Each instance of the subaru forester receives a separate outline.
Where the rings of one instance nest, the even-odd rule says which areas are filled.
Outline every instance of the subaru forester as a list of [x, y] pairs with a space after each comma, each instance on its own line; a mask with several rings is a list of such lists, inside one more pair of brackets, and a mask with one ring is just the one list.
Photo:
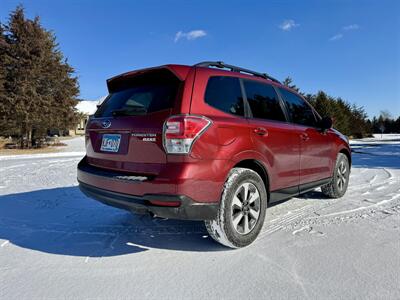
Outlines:
[[107, 83], [109, 94], [88, 122], [85, 133], [86, 155], [78, 165], [78, 178], [80, 189], [90, 197], [112, 206], [143, 214], [148, 213], [156, 217], [171, 218], [203, 221], [211, 237], [226, 246], [236, 248], [246, 246], [253, 242], [262, 229], [268, 205], [306, 192], [319, 187], [326, 196], [336, 198], [343, 196], [348, 186], [351, 161], [351, 152], [347, 138], [332, 127], [332, 120], [328, 117], [321, 117], [304, 98], [269, 75], [220, 62], [203, 62], [193, 66], [177, 65], [168, 65], [128, 72], [109, 79]]

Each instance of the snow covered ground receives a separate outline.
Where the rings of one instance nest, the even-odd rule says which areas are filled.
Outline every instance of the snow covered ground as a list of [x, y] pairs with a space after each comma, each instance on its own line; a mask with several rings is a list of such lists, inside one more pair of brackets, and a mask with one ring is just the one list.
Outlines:
[[400, 299], [400, 135], [385, 135], [383, 140], [378, 134], [375, 138], [353, 141], [353, 165], [349, 189], [344, 198], [333, 200], [324, 198], [318, 190], [267, 209], [267, 219], [260, 237], [252, 246], [238, 250], [228, 250], [211, 240], [201, 222], [190, 222], [156, 219], [145, 216], [134, 216], [127, 212], [102, 205], [83, 196], [77, 188], [76, 177], [76, 165], [84, 151], [82, 137], [68, 141], [69, 146], [62, 153], [0, 157], [0, 299], [67, 298], [196, 298], [221, 299], [275, 298], [296, 299], [300, 298], [325, 299]]

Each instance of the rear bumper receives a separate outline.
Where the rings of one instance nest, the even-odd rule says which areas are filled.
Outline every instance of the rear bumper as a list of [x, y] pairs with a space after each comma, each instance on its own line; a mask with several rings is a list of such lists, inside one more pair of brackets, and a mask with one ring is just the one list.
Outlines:
[[[78, 165], [78, 178], [79, 186], [82, 192], [89, 197], [111, 206], [142, 214], [148, 213], [160, 217], [175, 219], [198, 220], [209, 220], [216, 219], [219, 203], [210, 201], [202, 202], [195, 201], [189, 196], [176, 193], [177, 189], [169, 184], [162, 181], [152, 180], [147, 181], [139, 176], [119, 176], [111, 171], [102, 170], [88, 165], [84, 157]], [[156, 206], [150, 201], [158, 201]], [[167, 206], [171, 204], [172, 202], [174, 206]]]
[[[79, 187], [82, 192], [89, 197], [111, 206], [131, 211], [135, 213], [142, 214], [150, 213], [151, 214], [158, 217], [175, 219], [196, 220], [211, 220], [216, 218], [219, 205], [212, 203], [198, 203], [185, 196], [156, 195], [150, 194], [141, 197], [109, 191], [102, 189], [79, 182]], [[178, 202], [180, 206], [174, 207], [152, 205], [150, 201], [167, 202]]]

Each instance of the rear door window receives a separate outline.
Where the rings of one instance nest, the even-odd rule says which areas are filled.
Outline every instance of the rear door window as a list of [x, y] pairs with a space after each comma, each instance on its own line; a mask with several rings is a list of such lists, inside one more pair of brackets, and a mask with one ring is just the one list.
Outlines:
[[313, 110], [310, 105], [307, 104], [302, 98], [295, 94], [285, 89], [279, 89], [279, 90], [283, 97], [289, 114], [292, 121], [294, 123], [306, 126], [316, 127], [316, 119]]
[[234, 77], [220, 76], [214, 76], [209, 79], [208, 82], [205, 94], [205, 102], [213, 107], [225, 112], [235, 115], [244, 116], [244, 109], [243, 98], [240, 85], [239, 79]]
[[273, 120], [280, 121], [286, 121], [282, 108], [280, 104], [278, 96], [274, 88], [270, 85], [255, 81], [249, 80], [244, 80], [244, 87], [246, 91], [247, 100], [249, 104], [254, 118]]
[[124, 116], [141, 115], [172, 108], [176, 97], [180, 82], [173, 74], [168, 71], [163, 71], [159, 70], [115, 82], [109, 95], [98, 110], [94, 116], [99, 117]]

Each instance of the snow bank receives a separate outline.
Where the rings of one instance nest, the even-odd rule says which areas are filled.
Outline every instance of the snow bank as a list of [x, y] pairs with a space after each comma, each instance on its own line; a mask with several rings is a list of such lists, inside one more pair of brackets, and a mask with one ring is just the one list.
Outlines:
[[90, 115], [94, 114], [96, 112], [97, 108], [98, 101], [94, 101], [82, 100], [84, 101], [80, 101], [76, 106], [76, 109], [80, 112], [85, 114]]

